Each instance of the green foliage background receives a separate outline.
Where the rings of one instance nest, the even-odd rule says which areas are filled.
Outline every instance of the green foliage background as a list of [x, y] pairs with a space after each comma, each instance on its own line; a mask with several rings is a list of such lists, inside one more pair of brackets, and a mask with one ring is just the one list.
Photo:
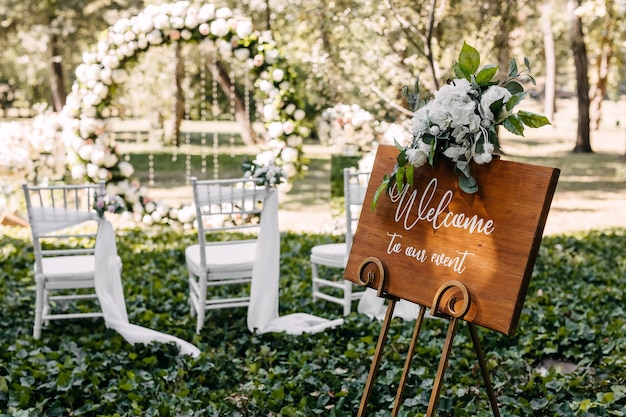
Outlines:
[[[356, 415], [381, 323], [353, 312], [342, 326], [316, 335], [252, 334], [247, 330], [245, 309], [212, 311], [200, 335], [196, 335], [187, 302], [187, 288], [183, 249], [195, 239], [194, 234], [153, 228], [118, 231], [118, 249], [124, 263], [123, 279], [130, 322], [179, 336], [196, 344], [203, 352], [198, 359], [178, 356], [175, 346], [159, 344], [131, 346], [100, 320], [52, 321], [38, 342], [31, 338], [34, 296], [31, 266], [33, 256], [26, 230], [6, 230], [0, 241], [0, 414], [16, 416], [339, 416]], [[625, 229], [546, 237], [543, 241], [517, 333], [513, 338], [479, 328], [479, 332], [503, 416], [624, 416], [626, 405], [624, 354], [626, 343], [623, 279], [626, 275]], [[492, 416], [466, 326], [461, 326], [454, 343], [437, 416]], [[335, 241], [330, 235], [282, 234], [280, 314], [302, 311], [333, 318], [341, 314], [339, 306], [311, 302], [309, 252], [314, 244]], [[428, 401], [448, 323], [430, 318], [425, 322], [410, 373], [400, 416], [424, 415]], [[369, 416], [388, 416], [414, 324], [397, 319], [392, 322], [390, 336], [371, 401]], [[554, 367], [539, 373], [537, 365], [547, 359], [565, 361], [575, 365], [575, 371], [567, 374]]]

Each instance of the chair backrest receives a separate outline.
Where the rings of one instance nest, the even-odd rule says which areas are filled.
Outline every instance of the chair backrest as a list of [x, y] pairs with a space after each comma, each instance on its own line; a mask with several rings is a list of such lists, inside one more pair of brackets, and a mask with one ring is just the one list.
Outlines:
[[[259, 231], [264, 201], [270, 191], [269, 186], [257, 186], [257, 179], [248, 178], [205, 180], [199, 180], [195, 177], [191, 177], [191, 182], [193, 193], [199, 242], [201, 247], [206, 245], [207, 234], [222, 231], [234, 231], [245, 232], [247, 238], [255, 238]], [[200, 251], [202, 264], [205, 264], [204, 251]]]
[[356, 230], [368, 184], [370, 176], [370, 171], [357, 171], [353, 168], [344, 168], [344, 192], [345, 202], [346, 224], [346, 233], [345, 240], [347, 244], [347, 249], [349, 254], [354, 234]]
[[[100, 219], [93, 207], [97, 195], [104, 194], [105, 187], [103, 182], [96, 184], [60, 185], [29, 185], [25, 183], [22, 185], [32, 234], [37, 267], [41, 269], [41, 256], [53, 256], [87, 254], [93, 254], [98, 223]], [[69, 242], [66, 249], [55, 249], [43, 250], [41, 244], [42, 239]], [[92, 222], [95, 227], [76, 227], [87, 222]]]

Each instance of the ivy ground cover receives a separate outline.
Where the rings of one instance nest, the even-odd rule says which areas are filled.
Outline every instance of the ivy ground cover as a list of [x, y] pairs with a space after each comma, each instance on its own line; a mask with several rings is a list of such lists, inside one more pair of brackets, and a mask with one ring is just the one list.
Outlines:
[[[381, 324], [355, 312], [347, 317], [344, 325], [321, 334], [297, 336], [281, 334], [255, 335], [247, 330], [245, 308], [209, 312], [202, 334], [196, 335], [188, 307], [184, 247], [194, 241], [194, 234], [155, 228], [118, 231], [118, 249], [124, 263], [123, 278], [130, 322], [185, 338], [203, 351], [198, 359], [178, 356], [175, 346], [158, 344], [131, 346], [101, 321], [92, 319], [51, 322], [37, 342], [31, 337], [34, 299], [31, 246], [25, 230], [6, 230], [0, 241], [0, 415], [37, 416], [356, 416]], [[624, 282], [626, 275], [626, 230], [616, 229], [576, 235], [559, 235], [544, 238], [516, 336], [509, 337], [479, 328], [479, 334], [503, 416], [626, 416], [626, 330]], [[438, 416], [492, 416], [466, 325], [459, 326], [438, 407]], [[311, 302], [309, 251], [313, 245], [334, 241], [333, 236], [282, 234], [280, 314], [303, 311], [327, 317], [340, 316], [340, 306]], [[401, 416], [419, 416], [425, 414], [447, 327], [445, 320], [429, 319], [424, 324], [407, 383]], [[394, 319], [370, 404], [368, 416], [389, 416], [414, 323]]]

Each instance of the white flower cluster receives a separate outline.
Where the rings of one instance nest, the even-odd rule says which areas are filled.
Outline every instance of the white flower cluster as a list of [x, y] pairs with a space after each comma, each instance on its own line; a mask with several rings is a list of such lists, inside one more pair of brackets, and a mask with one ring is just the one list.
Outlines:
[[2, 196], [0, 200], [0, 208], [8, 208], [12, 211], [16, 209], [16, 197], [21, 194], [20, 184], [24, 181], [32, 183], [46, 183], [63, 179], [66, 172], [66, 158], [65, 145], [63, 141], [61, 116], [55, 113], [43, 112], [38, 115], [30, 122], [10, 122], [0, 123], [0, 187]]
[[375, 135], [374, 118], [372, 114], [355, 104], [350, 105], [344, 104], [338, 104], [333, 107], [325, 109], [319, 118], [317, 124], [318, 135], [322, 144], [327, 146], [331, 146], [341, 150], [349, 146], [355, 146], [359, 149], [363, 149], [370, 148], [375, 139]]
[[447, 146], [443, 152], [445, 156], [456, 162], [463, 156], [467, 162], [473, 160], [479, 164], [490, 163], [495, 145], [490, 141], [489, 128], [501, 122], [510, 114], [505, 110], [501, 112], [498, 120], [494, 120], [494, 115], [490, 109], [492, 104], [500, 100], [505, 104], [512, 94], [506, 89], [497, 85], [489, 86], [482, 94], [473, 88], [471, 84], [465, 79], [454, 79], [436, 92], [433, 99], [414, 113], [413, 124], [413, 139], [406, 153], [409, 163], [417, 167], [421, 166], [427, 163], [433, 144], [442, 139], [446, 142]]
[[60, 116], [52, 113], [41, 113], [30, 122], [16, 122], [0, 123], [0, 173], [3, 178], [14, 177], [21, 181], [40, 183], [62, 179], [66, 171], [65, 147], [62, 134]]

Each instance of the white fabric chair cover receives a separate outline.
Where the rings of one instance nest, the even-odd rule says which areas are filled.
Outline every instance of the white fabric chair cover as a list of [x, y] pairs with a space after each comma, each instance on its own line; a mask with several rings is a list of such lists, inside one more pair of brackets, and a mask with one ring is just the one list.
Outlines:
[[[368, 287], [359, 301], [357, 311], [370, 317], [380, 320], [384, 319], [387, 307], [385, 299], [377, 296], [377, 291]], [[417, 317], [421, 307], [414, 303], [404, 300], [400, 300], [395, 305], [393, 317], [399, 317], [406, 321], [415, 320]]]
[[118, 261], [115, 235], [110, 221], [103, 221], [99, 226], [95, 250], [95, 287], [107, 327], [115, 330], [122, 335], [126, 341], [132, 344], [139, 343], [147, 344], [156, 341], [164, 343], [175, 342], [178, 346], [181, 354], [189, 355], [195, 358], [199, 356], [200, 350], [192, 344], [176, 337], [147, 328], [129, 323]]
[[278, 311], [279, 303], [280, 251], [280, 238], [277, 213], [278, 199], [277, 191], [273, 188], [266, 200], [261, 218], [261, 229], [259, 235], [251, 285], [251, 298], [247, 318], [248, 329], [252, 332], [257, 331], [257, 333], [280, 332], [297, 335], [304, 333], [315, 333], [343, 324], [343, 319], [330, 320], [305, 313], [296, 313], [279, 317]]

